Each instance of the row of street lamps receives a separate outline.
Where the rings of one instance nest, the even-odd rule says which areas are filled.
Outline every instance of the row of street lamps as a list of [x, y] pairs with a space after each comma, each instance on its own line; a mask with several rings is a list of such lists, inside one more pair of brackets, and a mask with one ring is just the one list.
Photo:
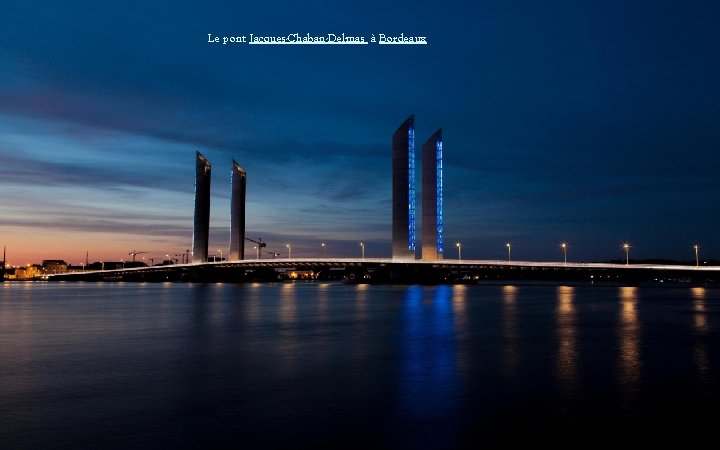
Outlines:
[[[565, 241], [560, 244], [560, 247], [563, 253], [563, 259], [565, 264], [567, 264], [567, 253], [568, 245]], [[626, 265], [629, 265], [629, 252], [631, 245], [626, 242], [622, 244], [626, 257]], [[699, 251], [700, 247], [698, 244], [694, 244], [693, 247], [695, 255], [696, 266], [699, 266]], [[506, 243], [505, 245], [507, 249], [508, 254], [507, 261], [510, 262], [511, 260], [511, 253], [512, 243]], [[462, 259], [461, 256], [461, 252], [462, 246], [461, 242], [456, 242], [456, 246], [458, 251], [458, 260]]]
[[[569, 246], [566, 241], [559, 244], [563, 254], [563, 260], [566, 265], [567, 263], [567, 250]], [[622, 245], [626, 258], [626, 265], [629, 265], [629, 251], [631, 247], [630, 243], [624, 242]], [[457, 249], [457, 259], [462, 260], [462, 242], [456, 242], [455, 245]], [[695, 254], [696, 266], [699, 266], [699, 252], [700, 246], [694, 243], [693, 247]], [[510, 262], [511, 258], [512, 244], [508, 242], [505, 246], [507, 250], [507, 261]], [[365, 246], [364, 242], [359, 242], [359, 246], [361, 250], [361, 257], [365, 259]], [[288, 243], [287, 242], [286, 247], [288, 251], [288, 258], [292, 258], [292, 244]], [[325, 257], [327, 257], [327, 245], [324, 241], [321, 245]], [[259, 259], [260, 255], [260, 250], [258, 246], [255, 246], [256, 252], [256, 258]], [[222, 260], [222, 250], [218, 249], [220, 256], [220, 260]]]

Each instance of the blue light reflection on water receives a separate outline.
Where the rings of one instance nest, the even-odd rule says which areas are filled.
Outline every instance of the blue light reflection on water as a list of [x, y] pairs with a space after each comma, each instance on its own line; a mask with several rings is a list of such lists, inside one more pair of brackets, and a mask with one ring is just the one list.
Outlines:
[[668, 442], [706, 438], [713, 418], [699, 411], [720, 401], [717, 372], [720, 362], [720, 290], [699, 287], [689, 288], [526, 286], [352, 286], [330, 283], [221, 285], [155, 284], [79, 284], [5, 283], [0, 288], [0, 442], [19, 448], [238, 447], [342, 446], [447, 448], [497, 443], [515, 445], [525, 433], [571, 447], [591, 435], [603, 445], [636, 445], [659, 428]]
[[403, 309], [403, 328], [401, 345], [402, 357], [402, 370], [399, 382], [401, 415], [419, 423], [437, 424], [439, 422], [446, 422], [441, 434], [434, 433], [433, 427], [428, 427], [421, 431], [426, 434], [424, 442], [452, 442], [453, 436], [445, 435], [451, 431], [461, 394], [460, 383], [457, 376], [456, 345], [456, 334], [454, 326], [452, 289], [448, 286], [427, 287], [413, 286], [407, 289]]

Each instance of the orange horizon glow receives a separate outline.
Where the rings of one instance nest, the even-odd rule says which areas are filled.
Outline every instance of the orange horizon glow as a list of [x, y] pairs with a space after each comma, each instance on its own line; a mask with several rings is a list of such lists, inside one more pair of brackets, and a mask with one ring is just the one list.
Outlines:
[[29, 233], [25, 230], [10, 230], [3, 233], [0, 245], [6, 248], [6, 266], [25, 266], [29, 264], [40, 264], [44, 260], [56, 259], [63, 260], [73, 266], [85, 264], [86, 255], [90, 263], [104, 261], [132, 261], [132, 257], [129, 253], [134, 250], [138, 252], [143, 251], [148, 252], [136, 256], [136, 261], [148, 260], [153, 257], [156, 261], [164, 259], [166, 254], [175, 255], [185, 251], [189, 246], [190, 238], [184, 247], [181, 242], [176, 242], [148, 236], [122, 235], [106, 233], [81, 232], [75, 233], [64, 231], [57, 231], [50, 227], [46, 230]]

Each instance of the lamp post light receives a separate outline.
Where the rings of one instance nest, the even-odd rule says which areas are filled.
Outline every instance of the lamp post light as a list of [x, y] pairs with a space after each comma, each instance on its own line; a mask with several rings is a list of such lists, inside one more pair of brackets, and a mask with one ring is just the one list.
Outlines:
[[327, 258], [327, 244], [323, 242], [322, 244], [321, 242], [321, 246], [323, 250], [323, 255], [324, 253], [325, 258]]
[[623, 245], [622, 245], [626, 255], [626, 265], [629, 265], [629, 250], [631, 246], [629, 243], [623, 243]]
[[220, 255], [220, 261], [224, 260], [223, 259], [222, 254], [222, 250], [220, 249], [218, 249], [218, 251]]
[[563, 252], [564, 260], [564, 264], [567, 264], [567, 244], [566, 242], [562, 242], [561, 245], [560, 245]]
[[258, 246], [254, 246], [254, 249], [256, 249], [256, 259], [259, 259], [259, 248]]
[[511, 260], [511, 243], [506, 243], [506, 245], [508, 253], [508, 262], [512, 261]]
[[361, 248], [361, 256], [363, 260], [365, 257], [365, 244], [362, 242], [359, 243], [359, 244]]
[[456, 242], [456, 246], [458, 251], [458, 260], [461, 260], [461, 250], [462, 246], [461, 242]]
[[288, 259], [291, 259], [291, 248], [292, 248], [291, 244], [287, 243], [289, 244], [286, 244], [286, 246], [288, 249]]
[[696, 267], [699, 266], [699, 245], [697, 244], [696, 243], [693, 247], [695, 252], [696, 266]]

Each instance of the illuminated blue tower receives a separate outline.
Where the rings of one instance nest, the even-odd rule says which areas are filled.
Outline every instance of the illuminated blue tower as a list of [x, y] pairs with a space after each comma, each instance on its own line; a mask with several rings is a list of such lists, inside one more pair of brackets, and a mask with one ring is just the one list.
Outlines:
[[442, 130], [438, 129], [425, 143], [422, 148], [422, 260], [434, 260], [443, 259], [443, 199]]
[[415, 259], [415, 235], [416, 231], [415, 216], [415, 162], [414, 139], [414, 115], [410, 115], [400, 126], [394, 134], [392, 140], [393, 169], [392, 236], [392, 257], [400, 259]]

